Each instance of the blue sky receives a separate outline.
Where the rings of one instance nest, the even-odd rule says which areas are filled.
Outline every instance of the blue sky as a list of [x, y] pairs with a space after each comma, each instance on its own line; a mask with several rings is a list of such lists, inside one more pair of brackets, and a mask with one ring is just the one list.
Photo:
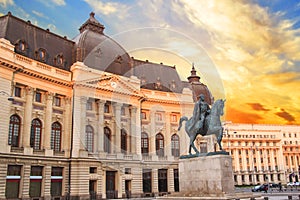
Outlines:
[[0, 0], [0, 15], [5, 15], [9, 10], [14, 15], [25, 20], [29, 20], [34, 24], [58, 34], [72, 39], [79, 33], [78, 29], [88, 18], [91, 11], [96, 12], [96, 17], [105, 27], [105, 34], [116, 40], [135, 58], [171, 65], [175, 65], [183, 80], [190, 74], [192, 62], [194, 63], [202, 81], [207, 84], [216, 98], [227, 98], [226, 119], [235, 122], [279, 124], [300, 124], [300, 93], [296, 90], [300, 83], [300, 2], [295, 0], [162, 0], [138, 0], [120, 1], [84, 0]]

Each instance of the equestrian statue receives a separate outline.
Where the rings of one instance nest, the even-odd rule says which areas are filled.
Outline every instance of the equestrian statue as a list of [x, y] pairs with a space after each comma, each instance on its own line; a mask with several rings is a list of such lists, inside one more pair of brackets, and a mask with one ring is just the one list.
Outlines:
[[189, 154], [191, 155], [192, 147], [198, 156], [200, 153], [196, 147], [195, 148], [194, 142], [198, 134], [203, 136], [215, 134], [217, 139], [217, 142], [221, 151], [223, 150], [221, 143], [223, 135], [223, 129], [220, 118], [224, 114], [223, 110], [224, 106], [226, 100], [218, 99], [213, 104], [211, 108], [209, 106], [207, 102], [205, 102], [205, 97], [203, 94], [199, 94], [199, 100], [195, 104], [193, 112], [193, 116], [189, 119], [185, 116], [181, 117], [179, 123], [178, 131], [181, 129], [183, 121], [186, 121], [185, 126], [185, 130], [190, 138], [189, 149]]

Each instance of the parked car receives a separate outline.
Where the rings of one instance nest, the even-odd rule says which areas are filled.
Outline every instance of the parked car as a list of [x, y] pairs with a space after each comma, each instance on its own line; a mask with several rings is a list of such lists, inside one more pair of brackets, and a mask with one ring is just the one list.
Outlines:
[[261, 184], [263, 185], [258, 185], [254, 187], [253, 186], [252, 192], [261, 192], [262, 191], [267, 192], [268, 188], [268, 184]]
[[275, 183], [269, 183], [270, 188], [275, 188], [279, 187], [279, 184]]
[[300, 186], [300, 182], [290, 182], [286, 184], [288, 185], [287, 186], [293, 187], [294, 186], [298, 186], [296, 187]]

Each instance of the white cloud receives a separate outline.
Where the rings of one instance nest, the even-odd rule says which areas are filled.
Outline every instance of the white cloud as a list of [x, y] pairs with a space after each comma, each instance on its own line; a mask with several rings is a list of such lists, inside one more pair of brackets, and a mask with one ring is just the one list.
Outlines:
[[49, 19], [50, 18], [46, 16], [42, 13], [35, 10], [32, 10], [32, 13], [41, 18]]
[[63, 6], [67, 5], [66, 4], [65, 0], [52, 0], [48, 1], [42, 0], [35, 0], [38, 1], [48, 7]]
[[51, 0], [53, 3], [59, 6], [65, 6], [66, 4], [65, 0]]
[[0, 7], [3, 7], [5, 9], [8, 7], [6, 6], [13, 5], [14, 5], [14, 1], [12, 0], [0, 0]]
[[47, 27], [47, 29], [48, 27], [51, 32], [56, 32], [56, 26], [53, 24], [48, 24]]
[[119, 17], [123, 17], [124, 15], [124, 11], [127, 10], [127, 6], [123, 4], [115, 2], [103, 2], [99, 0], [84, 0], [93, 8], [96, 13], [100, 13], [104, 15], [108, 15], [113, 14], [117, 12], [118, 12]]

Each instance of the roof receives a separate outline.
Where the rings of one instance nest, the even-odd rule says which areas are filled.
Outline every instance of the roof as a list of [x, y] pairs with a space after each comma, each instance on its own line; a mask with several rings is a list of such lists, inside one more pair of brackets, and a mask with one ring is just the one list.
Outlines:
[[[18, 49], [15, 49], [16, 52], [33, 59], [37, 59], [38, 53], [40, 49], [45, 50], [45, 58], [41, 61], [47, 64], [63, 69], [68, 70], [73, 63], [72, 55], [75, 43], [65, 37], [60, 36], [49, 31], [49, 29], [45, 30], [30, 23], [30, 21], [25, 21], [14, 16], [9, 12], [8, 14], [0, 17], [0, 37], [9, 40], [13, 45], [17, 45], [21, 40], [25, 45], [25, 51], [18, 51]], [[63, 62], [60, 66], [56, 64], [56, 60], [58, 55], [63, 57]]]
[[135, 59], [133, 59], [133, 75], [137, 77], [141, 80], [141, 88], [171, 92], [181, 93], [183, 88], [183, 84], [177, 72], [175, 67], [165, 65], [161, 64], [158, 64], [147, 61], [143, 61]]
[[103, 33], [104, 26], [94, 18], [94, 13], [91, 13], [89, 18], [80, 28], [80, 34], [73, 39], [76, 44], [77, 53], [76, 60], [83, 61], [85, 65], [89, 66], [91, 68], [116, 74], [130, 77], [132, 75], [127, 73], [131, 70], [131, 59], [130, 57], [124, 48], [111, 38], [107, 36]]

